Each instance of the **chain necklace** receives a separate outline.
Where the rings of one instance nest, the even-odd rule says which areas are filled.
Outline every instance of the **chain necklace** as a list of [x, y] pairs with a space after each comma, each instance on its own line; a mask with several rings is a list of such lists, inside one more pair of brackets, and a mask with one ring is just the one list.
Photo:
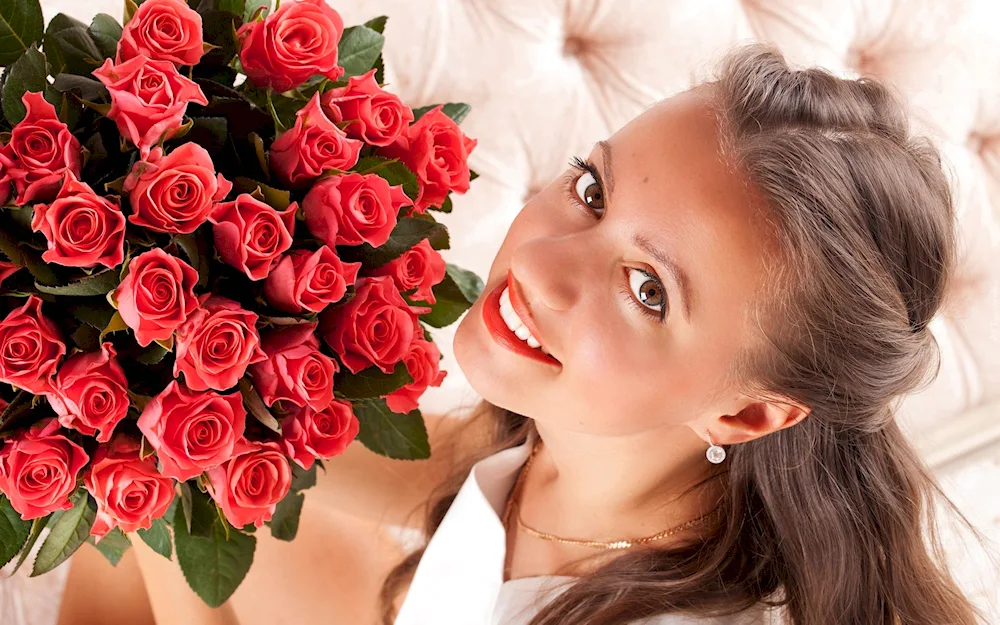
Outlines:
[[621, 550], [630, 548], [634, 546], [657, 541], [694, 526], [720, 511], [718, 507], [700, 516], [652, 535], [640, 538], [620, 540], [607, 542], [563, 538], [537, 530], [525, 524], [521, 516], [520, 506], [515, 501], [519, 501], [520, 492], [525, 477], [541, 445], [541, 439], [537, 439], [525, 464], [519, 473], [506, 504], [503, 519], [505, 528], [510, 528], [510, 517], [513, 510], [517, 509], [516, 520], [519, 526], [532, 536], [541, 539], [555, 542], [608, 550]]

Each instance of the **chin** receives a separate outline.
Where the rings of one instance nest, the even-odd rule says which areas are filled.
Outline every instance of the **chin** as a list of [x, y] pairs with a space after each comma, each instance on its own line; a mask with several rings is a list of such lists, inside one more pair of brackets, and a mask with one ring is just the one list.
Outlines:
[[479, 396], [494, 405], [524, 415], [533, 414], [531, 407], [525, 404], [526, 397], [537, 396], [537, 392], [526, 392], [530, 387], [530, 382], [524, 379], [526, 372], [523, 368], [511, 372], [506, 370], [516, 355], [498, 354], [504, 349], [494, 343], [482, 322], [482, 311], [483, 299], [479, 298], [462, 318], [456, 328], [453, 340], [453, 353], [455, 360], [469, 384]]

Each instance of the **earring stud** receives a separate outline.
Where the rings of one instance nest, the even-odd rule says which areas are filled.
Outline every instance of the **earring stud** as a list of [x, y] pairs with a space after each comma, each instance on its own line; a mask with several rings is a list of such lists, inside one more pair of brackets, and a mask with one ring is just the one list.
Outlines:
[[724, 448], [712, 442], [710, 432], [707, 432], [710, 445], [706, 452], [706, 456], [709, 461], [714, 464], [722, 463], [726, 457], [726, 452]]

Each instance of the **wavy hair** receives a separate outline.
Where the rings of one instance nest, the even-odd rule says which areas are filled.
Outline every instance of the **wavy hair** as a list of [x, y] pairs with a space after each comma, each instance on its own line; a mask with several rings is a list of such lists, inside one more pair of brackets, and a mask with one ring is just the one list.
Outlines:
[[[939, 347], [927, 326], [944, 302], [957, 263], [953, 200], [939, 153], [926, 138], [911, 135], [903, 99], [887, 85], [873, 78], [843, 79], [821, 68], [792, 69], [774, 46], [759, 43], [733, 48], [722, 58], [710, 87], [726, 161], [764, 197], [762, 220], [772, 228], [780, 245], [766, 261], [768, 284], [745, 313], [753, 333], [727, 373], [731, 386], [763, 401], [791, 399], [812, 409], [801, 423], [728, 449], [727, 469], [710, 479], [724, 479], [721, 515], [695, 542], [626, 552], [581, 578], [541, 608], [530, 625], [611, 625], [678, 611], [705, 616], [732, 614], [760, 604], [778, 606], [789, 624], [972, 625], [981, 617], [951, 578], [939, 540], [935, 504], [940, 501], [982, 541], [982, 537], [940, 489], [895, 419], [899, 399], [930, 384], [940, 369]], [[493, 424], [491, 442], [467, 459], [435, 493], [426, 509], [426, 535], [434, 533], [475, 461], [524, 442], [535, 424], [531, 419], [483, 402], [475, 414]], [[397, 565], [385, 580], [380, 600], [385, 624], [391, 623], [398, 600], [424, 551], [418, 550]]]

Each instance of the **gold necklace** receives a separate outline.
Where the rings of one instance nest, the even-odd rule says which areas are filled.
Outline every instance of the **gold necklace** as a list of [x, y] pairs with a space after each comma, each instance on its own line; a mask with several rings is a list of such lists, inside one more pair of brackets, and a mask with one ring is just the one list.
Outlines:
[[663, 539], [691, 527], [716, 514], [719, 510], [718, 506], [706, 513], [695, 518], [652, 535], [645, 537], [606, 542], [563, 538], [537, 530], [525, 524], [521, 516], [520, 506], [514, 502], [518, 500], [524, 479], [541, 445], [541, 439], [537, 439], [525, 464], [519, 473], [506, 504], [503, 518], [505, 527], [510, 528], [510, 516], [513, 509], [517, 508], [516, 518], [518, 525], [531, 535], [541, 539], [561, 543], [610, 550], [621, 550]]

